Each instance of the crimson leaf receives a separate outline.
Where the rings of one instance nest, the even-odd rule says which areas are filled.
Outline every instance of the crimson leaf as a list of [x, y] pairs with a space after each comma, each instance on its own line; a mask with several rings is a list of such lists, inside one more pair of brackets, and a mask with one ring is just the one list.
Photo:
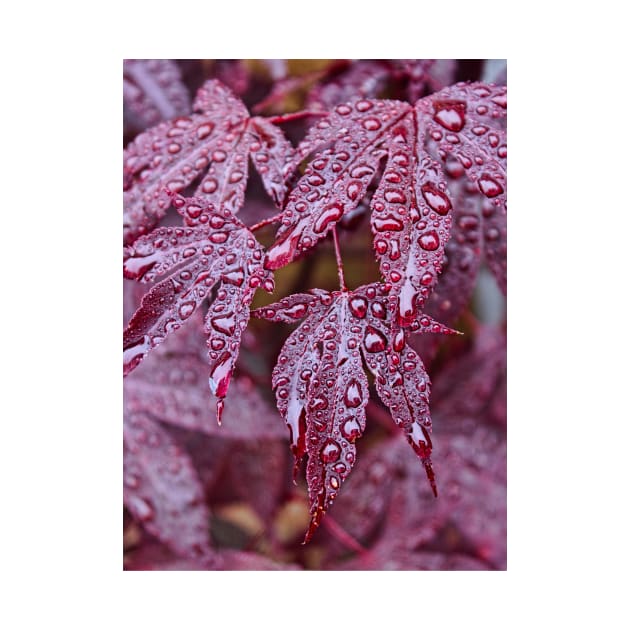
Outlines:
[[203, 489], [189, 457], [164, 429], [145, 414], [126, 414], [124, 420], [124, 503], [133, 515], [152, 534], [161, 540], [181, 556], [207, 560], [212, 556], [209, 547], [209, 513], [204, 501]]
[[151, 60], [125, 60], [123, 64], [123, 95], [124, 103], [138, 120], [144, 129], [167, 119], [188, 114], [191, 107], [190, 98], [187, 88], [183, 83], [180, 71], [176, 63], [171, 60], [149, 59]]
[[124, 151], [124, 239], [126, 244], [132, 243], [138, 236], [152, 229], [169, 208], [168, 202], [161, 193], [165, 186], [174, 192], [180, 192], [200, 179], [195, 193], [198, 197], [220, 209], [226, 208], [236, 214], [243, 204], [248, 175], [248, 155], [250, 155], [268, 193], [280, 207], [286, 193], [285, 179], [292, 167], [293, 149], [280, 130], [264, 118], [250, 117], [243, 103], [218, 81], [210, 79], [200, 89], [193, 104], [194, 114], [159, 124], [138, 136]]
[[342, 104], [310, 130], [298, 149], [296, 161], [315, 153], [302, 177], [289, 195], [276, 241], [268, 253], [266, 265], [269, 269], [281, 268], [323, 238], [343, 216], [353, 211], [361, 201], [382, 160], [386, 158], [385, 172], [371, 201], [374, 244], [382, 275], [393, 290], [389, 299], [395, 304], [399, 323], [409, 326], [423, 306], [442, 269], [445, 244], [450, 236], [452, 203], [447, 190], [443, 164], [433, 159], [434, 154], [443, 161], [450, 156], [460, 161], [469, 178], [490, 201], [492, 211], [499, 219], [505, 216], [506, 186], [505, 164], [507, 152], [503, 127], [507, 104], [506, 88], [475, 83], [452, 86], [419, 101], [413, 106], [403, 102], [361, 99], [353, 103]]
[[[419, 357], [407, 346], [405, 332], [398, 327], [387, 303], [387, 291], [381, 284], [361, 287], [352, 292], [344, 291], [330, 293], [320, 290], [290, 296], [277, 303], [254, 311], [255, 316], [274, 321], [293, 322], [308, 315], [307, 319], [289, 336], [280, 354], [272, 376], [278, 407], [290, 430], [291, 447], [297, 463], [304, 454], [308, 454], [307, 476], [312, 519], [306, 536], [309, 540], [351, 469], [356, 457], [355, 441], [365, 430], [365, 408], [368, 398], [368, 382], [362, 364], [362, 358], [376, 378], [376, 389], [383, 402], [388, 406], [396, 423], [404, 432], [410, 444], [423, 462], [433, 490], [437, 495], [431, 463], [431, 421], [428, 403], [429, 378]], [[454, 332], [424, 315], [411, 329], [420, 332]]]
[[123, 374], [128, 374], [138, 365], [150, 350], [160, 344], [168, 334], [177, 329], [190, 317], [206, 298], [210, 298], [211, 306], [205, 319], [210, 365], [210, 390], [218, 398], [217, 409], [219, 418], [239, 350], [241, 335], [250, 318], [249, 306], [258, 287], [262, 285], [267, 291], [273, 291], [273, 280], [262, 264], [263, 250], [250, 231], [226, 209], [215, 211], [213, 205], [196, 198], [187, 198], [168, 193], [179, 212], [194, 224], [187, 228], [157, 228], [150, 234], [138, 238], [134, 245], [125, 249], [124, 272], [127, 278], [148, 282], [162, 278], [143, 298], [140, 307], [133, 316], [124, 332]]

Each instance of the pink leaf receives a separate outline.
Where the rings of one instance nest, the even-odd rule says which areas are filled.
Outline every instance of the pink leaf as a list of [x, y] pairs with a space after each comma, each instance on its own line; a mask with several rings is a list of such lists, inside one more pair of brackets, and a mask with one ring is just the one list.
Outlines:
[[283, 178], [292, 166], [293, 149], [280, 131], [263, 119], [251, 119], [243, 103], [218, 81], [210, 80], [200, 88], [193, 106], [195, 113], [159, 124], [140, 135], [124, 151], [124, 217], [125, 243], [130, 244], [140, 235], [152, 229], [171, 206], [162, 192], [165, 187], [174, 192], [180, 192], [195, 183], [196, 196], [220, 210], [226, 209], [236, 214], [243, 204], [248, 175], [248, 154], [252, 154], [256, 166], [267, 189], [278, 204], [282, 203], [286, 190]]
[[189, 93], [182, 81], [180, 70], [174, 61], [162, 59], [152, 59], [148, 60], [125, 60], [123, 64], [123, 97], [125, 105], [137, 119], [142, 129], [155, 125], [164, 120], [189, 114], [191, 107], [191, 102]]
[[241, 335], [249, 320], [249, 306], [258, 287], [262, 286], [269, 291], [273, 290], [273, 282], [270, 274], [262, 266], [262, 248], [248, 229], [228, 211], [216, 212], [213, 206], [195, 198], [188, 199], [175, 195], [174, 202], [183, 216], [194, 216], [195, 226], [186, 228], [158, 228], [148, 235], [140, 237], [133, 245], [125, 250], [124, 272], [126, 277], [144, 282], [150, 282], [162, 278], [144, 297], [140, 307], [130, 321], [123, 335], [124, 348], [123, 373], [128, 374], [138, 365], [150, 350], [158, 345], [173, 331], [182, 326], [207, 297], [211, 299], [211, 306], [205, 319], [210, 369], [209, 382], [211, 391], [218, 399], [219, 416], [239, 350]]
[[166, 431], [144, 414], [137, 414], [125, 417], [124, 430], [124, 502], [136, 520], [142, 523], [146, 530], [161, 540], [180, 556], [207, 560], [211, 554], [209, 547], [209, 513], [205, 505], [203, 490], [189, 457], [173, 440]]
[[392, 288], [389, 299], [397, 305], [399, 324], [406, 326], [413, 321], [435, 285], [443, 266], [444, 248], [450, 236], [452, 216], [452, 202], [446, 186], [444, 166], [431, 157], [458, 159], [470, 179], [487, 198], [490, 207], [483, 212], [495, 222], [486, 230], [487, 253], [497, 274], [504, 272], [506, 179], [505, 174], [506, 152], [504, 122], [507, 104], [506, 89], [480, 84], [458, 84], [418, 101], [413, 107], [402, 102], [361, 100], [337, 106], [333, 112], [311, 129], [298, 148], [296, 161], [313, 154], [302, 177], [289, 195], [276, 241], [267, 254], [266, 268], [276, 269], [288, 264], [300, 253], [308, 250], [327, 234], [340, 219], [356, 209], [376, 174], [382, 159], [386, 158], [385, 171], [371, 202], [374, 244], [383, 277]]
[[[365, 408], [368, 398], [368, 383], [363, 368], [362, 360], [376, 377], [377, 392], [392, 412], [393, 417], [424, 464], [431, 486], [435, 488], [430, 458], [431, 444], [429, 436], [431, 425], [428, 403], [429, 379], [419, 358], [405, 343], [405, 334], [394, 321], [387, 302], [386, 292], [380, 285], [369, 285], [350, 292], [333, 292], [317, 291], [313, 296], [297, 295], [253, 312], [255, 316], [276, 321], [290, 321], [308, 315], [307, 319], [289, 336], [279, 356], [272, 380], [279, 410], [290, 430], [291, 447], [297, 463], [304, 454], [308, 454], [307, 476], [312, 518], [306, 541], [310, 539], [350, 471], [356, 458], [355, 440], [365, 431]], [[413, 327], [420, 332], [452, 332], [424, 315]]]

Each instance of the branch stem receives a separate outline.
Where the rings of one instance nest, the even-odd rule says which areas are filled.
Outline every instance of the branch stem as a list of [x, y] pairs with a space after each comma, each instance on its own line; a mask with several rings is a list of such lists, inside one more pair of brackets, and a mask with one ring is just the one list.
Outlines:
[[347, 287], [346, 287], [343, 268], [343, 264], [341, 256], [336, 225], [335, 225], [332, 232], [333, 234], [333, 239], [335, 250], [336, 259], [339, 279], [340, 287], [343, 292], [347, 291]]
[[262, 228], [270, 224], [280, 222], [283, 214], [283, 212], [276, 213], [277, 214], [262, 220], [254, 225], [248, 228], [252, 232]]

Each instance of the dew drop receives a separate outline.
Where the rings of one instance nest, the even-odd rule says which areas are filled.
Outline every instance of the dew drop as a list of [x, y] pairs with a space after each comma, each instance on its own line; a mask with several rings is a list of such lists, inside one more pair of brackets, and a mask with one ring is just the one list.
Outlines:
[[363, 397], [360, 385], [356, 379], [351, 379], [346, 387], [344, 394], [344, 401], [347, 407], [355, 408], [359, 406], [363, 402]]
[[154, 508], [149, 500], [132, 494], [129, 498], [129, 505], [130, 509], [137, 518], [143, 522], [151, 521], [155, 515]]
[[418, 244], [426, 251], [434, 251], [438, 248], [440, 243], [438, 234], [434, 229], [421, 235], [418, 240]]
[[196, 305], [194, 301], [189, 301], [184, 303], [180, 306], [178, 311], [181, 318], [186, 320], [194, 312]]
[[217, 244], [221, 244], [227, 241], [229, 235], [225, 232], [215, 232], [210, 235], [209, 240], [214, 243]]
[[365, 129], [369, 131], [375, 131], [381, 128], [381, 122], [376, 118], [371, 117], [365, 119], [362, 124]]
[[227, 393], [231, 376], [231, 363], [230, 365], [231, 355], [229, 352], [224, 352], [219, 359], [212, 370], [209, 379], [209, 383], [210, 389], [213, 395], [220, 399], [224, 398]]
[[351, 107], [346, 104], [342, 104], [338, 106], [337, 105], [336, 112], [341, 115], [345, 116], [351, 113], [352, 110]]
[[384, 335], [371, 326], [367, 326], [364, 339], [364, 344], [367, 351], [371, 353], [381, 352], [387, 347], [387, 341]]
[[328, 439], [324, 444], [320, 452], [320, 458], [323, 463], [331, 463], [337, 461], [339, 458], [341, 453], [341, 449], [338, 443], [332, 439]]
[[240, 287], [243, 283], [244, 279], [244, 272], [241, 268], [233, 271], [223, 274], [222, 281], [232, 285]]
[[213, 132], [214, 125], [209, 123], [201, 125], [197, 129], [196, 135], [198, 139], [201, 140], [205, 138]]
[[464, 114], [466, 110], [466, 103], [457, 101], [436, 101], [434, 104], [434, 120], [448, 130], [454, 132], [460, 131], [465, 126], [465, 119]]
[[349, 418], [343, 423], [341, 430], [342, 435], [351, 443], [354, 443], [357, 438], [361, 436], [361, 430], [360, 426], [358, 422], [355, 418]]
[[451, 209], [451, 204], [448, 196], [434, 185], [430, 183], [426, 183], [421, 188], [422, 194], [428, 205], [439, 214], [443, 216], [447, 214]]
[[230, 313], [229, 314], [217, 317], [211, 319], [211, 323], [214, 328], [219, 332], [227, 335], [231, 335], [234, 333], [236, 324], [234, 314]]
[[388, 215], [384, 217], [374, 217], [372, 221], [375, 230], [382, 232], [391, 231], [403, 231], [403, 223], [391, 215]]
[[380, 319], [386, 319], [386, 310], [384, 306], [379, 302], [373, 302], [371, 308], [372, 314], [376, 317]]
[[350, 310], [354, 316], [361, 319], [365, 318], [367, 311], [367, 301], [361, 296], [352, 298], [349, 304]]
[[219, 163], [224, 161], [227, 157], [227, 155], [225, 151], [219, 150], [217, 150], [213, 152], [212, 156], [212, 160]]
[[206, 180], [205, 180], [202, 185], [202, 191], [209, 194], [214, 192], [217, 190], [218, 186], [218, 182], [214, 178], [210, 178]]
[[313, 230], [317, 233], [321, 233], [325, 231], [329, 224], [339, 219], [343, 213], [343, 207], [337, 204], [332, 204], [323, 210], [313, 226]]
[[503, 193], [504, 191], [503, 187], [497, 181], [487, 174], [483, 174], [479, 179], [477, 183], [480, 190], [486, 197], [491, 198], [495, 197]]
[[363, 113], [369, 110], [373, 107], [373, 105], [370, 101], [364, 100], [359, 100], [356, 104], [355, 106], [357, 110], [358, 111]]

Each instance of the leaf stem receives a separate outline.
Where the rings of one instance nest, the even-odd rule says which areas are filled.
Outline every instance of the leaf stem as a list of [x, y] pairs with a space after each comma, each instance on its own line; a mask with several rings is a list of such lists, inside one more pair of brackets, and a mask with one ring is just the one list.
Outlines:
[[283, 214], [282, 211], [274, 215], [263, 220], [248, 228], [251, 233], [268, 225], [274, 223], [280, 222]]
[[335, 225], [332, 230], [338, 272], [339, 278], [340, 287], [343, 293], [348, 290], [345, 283], [344, 273], [343, 268], [343, 264], [341, 256], [336, 225]]
[[329, 112], [325, 111], [305, 110], [301, 111], [269, 117], [267, 120], [270, 122], [275, 124], [293, 121], [310, 116], [317, 117], [321, 117], [328, 116]]
[[329, 515], [326, 515], [322, 522], [325, 528], [342, 544], [346, 547], [362, 555], [370, 553], [370, 552]]

